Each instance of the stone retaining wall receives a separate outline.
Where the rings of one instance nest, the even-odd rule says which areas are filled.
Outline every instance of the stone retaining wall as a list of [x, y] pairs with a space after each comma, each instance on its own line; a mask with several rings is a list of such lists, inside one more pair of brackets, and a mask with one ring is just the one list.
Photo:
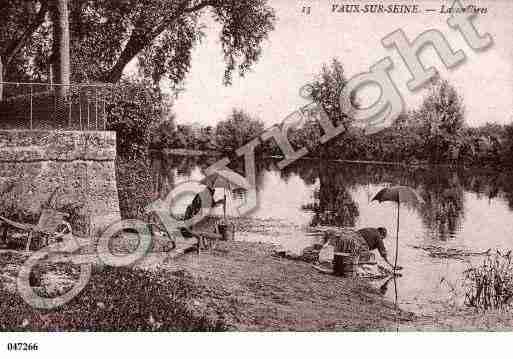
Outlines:
[[0, 130], [0, 215], [38, 219], [41, 208], [52, 194], [56, 190], [55, 201], [50, 205], [57, 209], [72, 212], [71, 222], [75, 233], [81, 236], [95, 235], [109, 224], [120, 219], [120, 214], [115, 170], [116, 150], [116, 137], [114, 132], [47, 131]]

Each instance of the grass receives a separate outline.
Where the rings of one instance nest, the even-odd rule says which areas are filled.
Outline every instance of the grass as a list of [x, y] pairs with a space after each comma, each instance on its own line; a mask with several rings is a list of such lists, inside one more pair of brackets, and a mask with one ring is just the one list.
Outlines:
[[85, 289], [70, 302], [54, 310], [42, 310], [34, 309], [24, 302], [20, 296], [0, 289], [0, 310], [3, 314], [0, 318], [0, 327], [2, 331], [223, 331], [229, 329], [218, 318], [211, 318], [193, 309], [189, 302], [203, 289], [183, 271], [177, 276], [163, 275], [157, 272], [148, 272], [140, 269], [122, 268], [107, 268], [101, 272], [94, 274]]
[[513, 265], [510, 251], [506, 256], [497, 251], [495, 255], [487, 257], [482, 264], [470, 268], [464, 272], [466, 292], [465, 295], [465, 302], [468, 306], [485, 310], [506, 308], [510, 306], [513, 295]]

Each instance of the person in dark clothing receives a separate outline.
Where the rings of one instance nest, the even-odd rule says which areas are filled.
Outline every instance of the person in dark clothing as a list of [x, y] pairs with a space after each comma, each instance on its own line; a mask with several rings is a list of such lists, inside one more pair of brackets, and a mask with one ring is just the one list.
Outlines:
[[367, 228], [362, 228], [356, 232], [361, 235], [365, 240], [368, 246], [370, 251], [377, 249], [381, 256], [389, 266], [393, 268], [393, 265], [389, 261], [387, 257], [387, 253], [383, 239], [387, 237], [387, 232], [386, 228], [382, 227], [376, 228], [369, 227]]
[[[184, 220], [190, 220], [200, 212], [202, 208], [207, 209], [212, 208], [220, 204], [224, 203], [224, 198], [218, 201], [214, 201], [215, 189], [209, 186], [208, 186], [201, 192], [196, 194], [191, 203], [187, 208], [184, 216]], [[182, 235], [186, 238], [196, 237], [193, 232], [192, 234], [192, 229], [189, 225], [189, 227], [181, 227], [180, 230]], [[201, 202], [205, 201], [206, 203]]]

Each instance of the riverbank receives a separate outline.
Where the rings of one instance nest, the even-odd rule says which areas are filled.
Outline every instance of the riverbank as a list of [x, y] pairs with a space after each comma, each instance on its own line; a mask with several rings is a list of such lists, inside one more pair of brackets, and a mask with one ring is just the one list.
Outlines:
[[[478, 312], [469, 308], [448, 306], [442, 310], [420, 315], [398, 309], [365, 280], [337, 277], [320, 273], [304, 262], [274, 256], [275, 246], [261, 243], [237, 242], [220, 242], [214, 250], [187, 253], [173, 259], [173, 252], [152, 252], [142, 261], [130, 268], [106, 268], [95, 273], [83, 291], [74, 299], [62, 307], [47, 312], [29, 307], [16, 292], [15, 280], [20, 267], [27, 258], [21, 251], [0, 250], [0, 309], [3, 314], [0, 320], [0, 330], [7, 331], [192, 331], [451, 331], [474, 330], [500, 331], [513, 329], [513, 313], [506, 311]], [[67, 264], [40, 267], [41, 281], [36, 290], [51, 297], [68, 290], [78, 277], [79, 266]], [[133, 236], [124, 243], [131, 245]]]
[[[198, 255], [192, 252], [171, 260], [168, 254], [154, 253], [134, 268], [107, 269], [95, 274], [84, 291], [75, 299], [61, 308], [51, 311], [38, 311], [25, 304], [12, 287], [4, 285], [10, 282], [5, 276], [14, 276], [16, 272], [16, 261], [20, 266], [22, 261], [11, 255], [2, 254], [0, 268], [2, 275], [2, 313], [9, 313], [0, 320], [0, 326], [5, 330], [110, 330], [119, 325], [119, 330], [222, 330], [251, 331], [288, 331], [395, 330], [398, 324], [402, 326], [416, 318], [413, 314], [398, 310], [364, 282], [348, 278], [335, 277], [317, 272], [308, 263], [273, 257], [273, 246], [259, 243], [233, 242], [221, 242], [213, 251], [205, 251]], [[144, 318], [135, 320], [136, 314], [129, 314], [129, 308], [140, 312]], [[173, 315], [191, 319], [190, 328], [185, 320], [174, 320]], [[80, 323], [87, 323], [87, 327], [76, 327]], [[140, 281], [146, 283], [144, 291], [141, 287]], [[112, 321], [104, 318], [117, 318]], [[160, 327], [154, 323], [163, 323]]]
[[217, 156], [221, 156], [222, 154], [221, 152], [212, 150], [208, 151], [202, 150], [198, 150], [183, 148], [167, 148], [162, 150], [163, 153], [167, 155], [193, 156], [211, 156], [215, 157]]
[[208, 289], [195, 299], [197, 306], [217, 313], [230, 328], [246, 331], [326, 331], [349, 330], [395, 330], [396, 324], [410, 321], [414, 318], [413, 314], [394, 309], [394, 304], [385, 300], [373, 289], [364, 282], [350, 278], [342, 278], [319, 273], [306, 263], [273, 256], [273, 246], [259, 243], [235, 242], [222, 242], [215, 250], [197, 255], [187, 255], [171, 261], [165, 261], [157, 268], [172, 273], [184, 271], [200, 282], [208, 284]]

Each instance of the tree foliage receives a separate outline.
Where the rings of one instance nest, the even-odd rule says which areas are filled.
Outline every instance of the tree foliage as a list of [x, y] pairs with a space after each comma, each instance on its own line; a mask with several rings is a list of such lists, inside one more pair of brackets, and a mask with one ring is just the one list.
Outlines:
[[0, 61], [2, 64], [3, 73], [1, 74], [4, 81], [11, 79], [27, 79], [30, 75], [30, 66], [27, 60], [28, 51], [27, 46], [32, 42], [39, 39], [35, 34], [44, 22], [48, 9], [47, 1], [14, 0], [0, 2]]
[[[347, 148], [348, 138], [352, 138], [354, 134], [350, 134], [352, 127], [353, 120], [350, 113], [348, 113], [342, 107], [341, 100], [342, 92], [348, 81], [346, 77], [342, 63], [340, 59], [333, 58], [329, 64], [324, 64], [320, 72], [309, 84], [311, 99], [315, 102], [318, 107], [317, 120], [313, 123], [306, 123], [303, 129], [295, 134], [295, 141], [305, 142], [306, 147], [310, 149], [314, 148], [312, 141], [317, 141], [317, 146], [314, 151], [324, 157], [328, 157], [336, 153], [341, 156], [348, 157]], [[344, 131], [338, 136], [328, 142], [321, 145], [319, 141], [323, 133], [318, 122], [322, 112], [334, 126], [344, 128]], [[356, 106], [358, 105], [355, 97], [353, 95], [350, 100]]]
[[143, 80], [135, 81], [122, 80], [119, 86], [114, 86], [105, 94], [107, 119], [107, 129], [116, 131], [117, 137], [117, 146], [118, 154], [126, 158], [134, 157], [145, 153], [150, 140], [151, 131], [150, 130], [151, 126], [161, 118], [163, 102], [160, 101], [160, 93]]
[[459, 146], [461, 131], [464, 126], [464, 109], [463, 100], [454, 87], [446, 80], [438, 79], [431, 85], [428, 96], [425, 98], [419, 110], [415, 112], [416, 120], [420, 124], [421, 132], [426, 141], [425, 144], [425, 150], [432, 154], [431, 162], [432, 161], [437, 163], [441, 161], [451, 159]]
[[[69, 2], [73, 82], [101, 81], [114, 83], [119, 81], [127, 64], [134, 59], [138, 59], [142, 74], [155, 83], [165, 77], [178, 87], [190, 69], [192, 51], [204, 35], [203, 15], [209, 13], [221, 27], [219, 38], [226, 63], [224, 82], [230, 83], [234, 72], [244, 75], [261, 57], [262, 44], [274, 27], [275, 13], [266, 0], [75, 0]], [[44, 79], [47, 74], [47, 66], [52, 60], [54, 53], [54, 32], [51, 25], [52, 17], [46, 16], [49, 6], [54, 0], [14, 0], [0, 4], [0, 48], [5, 70], [16, 69], [35, 78]], [[18, 62], [7, 61], [13, 48], [17, 48]]]
[[253, 139], [262, 133], [264, 129], [264, 125], [262, 121], [253, 118], [248, 114], [242, 110], [235, 108], [227, 119], [218, 123], [216, 129], [216, 141], [219, 149], [224, 152], [233, 152]]
[[[335, 126], [344, 126], [347, 128], [352, 122], [350, 114], [344, 112], [342, 108], [340, 99], [342, 92], [348, 81], [345, 75], [341, 59], [333, 58], [330, 65], [324, 64], [321, 71], [310, 84], [311, 88], [311, 96], [314, 102], [320, 107]], [[350, 100], [355, 104], [355, 99], [354, 97]]]

